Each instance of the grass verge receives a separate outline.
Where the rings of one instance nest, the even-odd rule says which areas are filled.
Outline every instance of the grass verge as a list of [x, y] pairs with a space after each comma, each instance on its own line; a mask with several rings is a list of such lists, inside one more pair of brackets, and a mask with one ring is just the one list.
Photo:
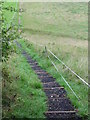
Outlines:
[[37, 77], [33, 71], [30, 67], [26, 60], [19, 52], [15, 53], [12, 53], [12, 55], [10, 55], [8, 61], [4, 63], [3, 64], [3, 118], [45, 118], [44, 113], [46, 110], [47, 109], [46, 104], [46, 97], [43, 91], [41, 82], [40, 81]]

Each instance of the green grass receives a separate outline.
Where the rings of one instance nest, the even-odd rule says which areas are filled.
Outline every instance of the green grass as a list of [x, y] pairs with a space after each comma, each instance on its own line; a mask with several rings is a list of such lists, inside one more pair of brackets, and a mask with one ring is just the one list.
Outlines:
[[[3, 89], [3, 118], [8, 118], [6, 117], [12, 118], [10, 117], [21, 118], [45, 118], [44, 113], [47, 110], [46, 99], [45, 93], [43, 92], [42, 85], [40, 81], [37, 77], [34, 72], [30, 67], [30, 66], [27, 62], [25, 58], [19, 53], [13, 53], [10, 57], [9, 55], [9, 60], [5, 63], [3, 63], [4, 80], [2, 81], [6, 81], [4, 86]], [[5, 77], [6, 75], [6, 79]], [[14, 96], [15, 94], [15, 98]]]
[[[31, 68], [29, 64], [27, 63], [26, 59], [22, 56], [20, 52], [12, 42], [10, 42], [10, 45], [12, 53], [9, 54], [8, 59], [5, 63], [3, 60], [2, 67], [2, 85], [3, 89], [2, 94], [2, 103], [3, 109], [2, 107], [3, 118], [7, 118], [11, 119], [16, 118], [45, 118], [44, 112], [48, 111], [47, 110], [46, 97], [44, 92], [43, 91], [42, 85], [40, 81], [37, 76]], [[15, 18], [12, 20], [13, 14], [14, 16], [14, 12], [12, 12], [9, 10], [4, 10], [4, 17], [6, 18], [5, 22], [6, 21], [4, 25], [6, 27], [10, 27], [7, 25], [11, 24], [11, 20], [12, 21], [13, 23], [13, 25], [18, 25], [18, 19], [19, 15], [18, 11], [15, 15]], [[5, 2], [3, 6], [3, 7], [7, 7], [11, 8], [12, 7], [16, 8], [16, 3], [17, 2]], [[17, 7], [18, 10], [18, 6]], [[18, 5], [18, 2], [17, 4]]]
[[[40, 48], [39, 51], [36, 49], [35, 50], [35, 46], [29, 42], [28, 42], [24, 40], [23, 40], [18, 41], [22, 44], [23, 49], [27, 51], [33, 58], [33, 59], [37, 60], [40, 66], [47, 71], [54, 77], [55, 77], [57, 82], [65, 88], [68, 94], [68, 96], [71, 100], [73, 104], [78, 111], [78, 114], [84, 117], [88, 115], [88, 88], [79, 81], [78, 78], [76, 81], [75, 77], [74, 77], [67, 71], [64, 72], [64, 74], [61, 70], [60, 72], [65, 78], [71, 86], [77, 95], [80, 99], [80, 101], [77, 100], [71, 91], [63, 80], [57, 72], [44, 52], [44, 49], [41, 50]], [[57, 67], [60, 64], [57, 61], [55, 63]], [[54, 61], [54, 58], [51, 59]], [[71, 75], [71, 79], [69, 78]], [[83, 90], [83, 95], [82, 93]], [[69, 73], [69, 77], [68, 75]]]
[[[64, 76], [76, 93], [80, 98], [80, 102], [78, 101], [67, 86], [51, 64], [51, 63], [48, 59], [45, 53], [45, 49], [41, 47], [40, 48], [37, 44], [32, 45], [31, 42], [35, 42], [40, 44], [44, 44], [44, 46], [46, 46], [55, 54], [62, 60], [71, 68], [81, 76], [87, 81], [88, 81], [88, 51], [87, 47], [88, 45], [87, 41], [88, 31], [88, 20], [87, 16], [88, 8], [88, 4], [86, 3], [23, 3], [22, 5], [25, 11], [22, 15], [22, 19], [23, 29], [25, 33], [24, 34], [29, 40], [24, 42], [23, 40], [19, 40], [25, 50], [34, 58], [32, 59], [36, 59], [41, 67], [47, 71], [53, 76], [55, 77], [57, 81], [60, 85], [64, 86], [67, 92], [68, 92], [68, 96], [71, 100], [73, 104], [78, 111], [79, 114], [84, 117], [88, 115], [88, 89], [74, 76], [69, 72], [57, 61], [52, 57], [51, 57], [60, 71], [60, 73]], [[43, 91], [41, 82], [40, 82], [35, 74], [32, 70], [23, 56], [17, 50], [17, 53], [12, 53], [9, 57], [9, 61], [8, 59], [7, 63], [3, 63], [3, 73], [3, 89], [3, 117], [9, 117], [30, 118], [43, 118], [45, 117], [43, 113], [47, 110], [46, 103], [46, 97]], [[4, 14], [6, 17], [6, 27], [8, 22], [10, 22], [12, 17], [14, 13], [13, 12], [5, 11]], [[10, 6], [16, 7], [16, 3], [9, 3], [8, 1], [8, 4], [4, 4]], [[17, 23], [18, 25], [18, 12], [13, 23]]]
[[22, 6], [25, 10], [25, 12], [23, 14], [23, 19], [24, 31], [32, 35], [33, 34], [49, 34], [53, 36], [67, 37], [72, 38], [86, 40], [88, 39], [88, 4], [86, 3], [78, 3], [80, 2], [75, 3], [75, 2], [68, 3], [62, 2], [64, 3], [23, 3], [23, 6]]
[[[33, 41], [35, 46], [35, 47], [37, 51], [42, 51], [40, 50], [44, 48], [38, 45], [39, 44], [43, 45], [47, 47], [47, 49], [49, 49], [60, 59], [68, 66], [80, 76], [85, 80], [88, 82], [88, 42], [86, 41], [76, 40], [70, 39], [72, 38], [66, 39], [53, 36], [55, 37], [53, 37], [49, 35], [32, 35], [29, 37], [28, 37], [25, 35], [28, 40], [28, 42], [33, 44]], [[63, 68], [62, 64], [59, 63], [58, 68], [61, 70], [63, 70], [64, 74], [65, 72], [65, 68], [64, 71]], [[77, 77], [76, 79], [74, 75], [74, 77], [77, 81]]]
[[9, 10], [4, 9], [3, 11], [5, 19], [5, 24], [7, 28], [11, 25], [11, 22], [16, 25], [17, 24], [18, 26], [18, 20], [19, 14], [20, 13], [16, 12], [10, 10], [12, 6], [12, 8], [18, 10], [18, 2], [4, 2], [3, 7], [4, 8], [9, 8]]
[[[25, 11], [22, 15], [22, 19], [23, 25], [24, 35], [28, 40], [28, 42], [35, 43], [35, 47], [37, 51], [38, 51], [44, 48], [39, 46], [38, 45], [38, 44], [42, 44], [42, 45], [46, 46], [59, 58], [68, 66], [86, 81], [88, 82], [88, 43], [87, 39], [88, 35], [85, 34], [88, 34], [88, 26], [87, 17], [88, 7], [87, 3], [76, 3], [70, 2], [72, 3], [67, 3], [63, 2], [65, 3], [37, 3], [39, 4], [33, 3], [23, 3], [22, 7], [26, 10]], [[62, 70], [63, 72], [63, 74], [71, 80], [71, 79], [75, 79], [76, 82], [77, 80], [77, 78], [69, 73], [69, 75], [67, 74], [67, 70], [63, 69], [63, 66], [58, 64], [57, 66], [61, 72]], [[63, 36], [62, 34], [63, 32]], [[85, 36], [85, 40], [84, 38]]]

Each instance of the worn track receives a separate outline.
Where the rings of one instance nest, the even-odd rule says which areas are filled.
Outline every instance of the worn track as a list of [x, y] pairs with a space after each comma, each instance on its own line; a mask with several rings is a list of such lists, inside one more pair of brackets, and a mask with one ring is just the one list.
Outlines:
[[56, 82], [55, 78], [54, 78], [39, 66], [37, 62], [30, 57], [30, 55], [28, 55], [24, 50], [22, 53], [25, 57], [27, 60], [27, 61], [38, 76], [38, 77], [41, 81], [43, 85], [43, 89], [48, 99], [47, 102], [48, 100], [48, 110], [45, 114], [47, 118], [47, 119], [56, 120], [56, 119], [61, 120], [81, 120], [81, 118], [80, 118], [76, 115], [76, 111], [74, 109], [73, 105], [72, 105], [70, 100], [67, 98], [67, 94], [63, 87], [62, 87]]

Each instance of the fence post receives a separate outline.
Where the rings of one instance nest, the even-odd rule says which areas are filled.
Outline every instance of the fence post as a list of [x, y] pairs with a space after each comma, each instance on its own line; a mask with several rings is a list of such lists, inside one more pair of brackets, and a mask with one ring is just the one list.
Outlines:
[[47, 58], [47, 47], [45, 45], [45, 55]]

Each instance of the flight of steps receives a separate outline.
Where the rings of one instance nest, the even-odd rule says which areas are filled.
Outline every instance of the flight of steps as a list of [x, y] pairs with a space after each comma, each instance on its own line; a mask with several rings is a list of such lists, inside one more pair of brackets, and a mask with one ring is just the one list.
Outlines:
[[50, 119], [51, 120], [58, 120], [56, 119], [61, 120], [81, 120], [81, 118], [79, 118], [76, 114], [76, 112], [71, 102], [67, 97], [67, 94], [63, 87], [62, 87], [56, 82], [55, 78], [54, 78], [39, 66], [37, 62], [30, 57], [30, 55], [29, 55], [24, 51], [21, 53], [26, 57], [27, 61], [38, 76], [38, 77], [41, 81], [43, 85], [43, 89], [48, 99], [47, 100], [48, 106], [48, 110], [45, 114], [48, 120]]

